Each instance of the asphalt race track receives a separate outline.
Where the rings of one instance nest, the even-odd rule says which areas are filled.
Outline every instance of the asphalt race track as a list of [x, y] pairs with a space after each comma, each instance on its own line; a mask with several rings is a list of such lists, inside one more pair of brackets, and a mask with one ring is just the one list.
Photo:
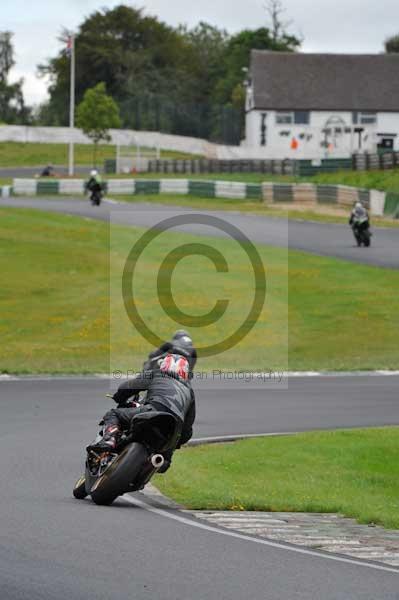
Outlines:
[[[183, 214], [189, 215], [194, 213], [219, 217], [234, 225], [254, 242], [301, 250], [324, 256], [330, 256], [371, 265], [399, 269], [399, 230], [392, 228], [375, 228], [371, 248], [357, 248], [349, 225], [329, 224], [272, 218], [228, 212], [207, 211], [140, 203], [112, 203], [105, 202], [99, 207], [92, 207], [87, 200], [76, 199], [6, 198], [0, 200], [0, 206], [28, 207], [59, 212], [108, 221], [112, 212], [112, 222], [121, 224], [148, 227], [154, 226], [164, 219]], [[185, 225], [175, 229], [192, 233], [212, 235], [225, 235], [216, 229], [201, 225]]]
[[[399, 573], [375, 569], [372, 565], [338, 562], [323, 555], [310, 556], [284, 549], [271, 547], [205, 530], [168, 518], [169, 512], [157, 514], [119, 499], [111, 508], [97, 507], [89, 501], [75, 501], [70, 492], [82, 466], [83, 448], [94, 436], [97, 421], [110, 404], [104, 395], [111, 390], [108, 380], [87, 378], [75, 379], [0, 380], [1, 421], [0, 426], [0, 461], [2, 477], [0, 500], [0, 575], [2, 600], [115, 600], [120, 598], [170, 600], [292, 600], [397, 600], [399, 596]], [[294, 378], [290, 380], [288, 389], [254, 387], [246, 392], [229, 384], [208, 381], [197, 388], [198, 416], [195, 437], [244, 433], [252, 433], [391, 424], [399, 424], [398, 376], [365, 377]]]

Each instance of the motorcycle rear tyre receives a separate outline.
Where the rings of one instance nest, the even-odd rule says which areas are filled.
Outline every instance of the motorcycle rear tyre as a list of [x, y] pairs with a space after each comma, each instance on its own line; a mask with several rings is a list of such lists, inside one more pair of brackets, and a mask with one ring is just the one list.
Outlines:
[[90, 493], [92, 499], [97, 505], [107, 506], [111, 505], [117, 497], [126, 493], [141, 471], [144, 463], [148, 460], [149, 456], [148, 452], [142, 444], [134, 443], [123, 450], [119, 457], [110, 466], [105, 472], [94, 484]]

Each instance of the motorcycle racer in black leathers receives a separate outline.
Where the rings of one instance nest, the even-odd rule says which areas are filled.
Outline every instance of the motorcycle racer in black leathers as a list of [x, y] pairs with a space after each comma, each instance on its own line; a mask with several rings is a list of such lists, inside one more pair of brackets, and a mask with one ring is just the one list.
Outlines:
[[356, 203], [352, 211], [350, 216], [349, 223], [352, 226], [357, 223], [364, 223], [369, 228], [369, 217], [368, 212], [361, 202], [356, 202]]
[[[179, 448], [192, 437], [194, 420], [196, 415], [195, 396], [191, 386], [192, 369], [195, 365], [196, 359], [196, 352], [191, 339], [185, 332], [176, 332], [171, 342], [167, 342], [157, 350], [151, 353], [145, 364], [142, 372], [134, 378], [123, 383], [113, 397], [119, 408], [113, 409], [106, 413], [102, 421], [104, 434], [101, 440], [87, 449], [98, 452], [111, 451], [115, 449], [124, 430], [128, 430], [134, 416], [141, 412], [147, 412], [153, 410], [172, 413], [181, 424], [180, 434], [176, 447]], [[128, 400], [142, 391], [147, 391], [145, 400], [139, 404], [134, 402], [131, 406], [125, 406]], [[159, 472], [164, 472], [169, 468], [174, 450], [164, 453], [165, 463]]]

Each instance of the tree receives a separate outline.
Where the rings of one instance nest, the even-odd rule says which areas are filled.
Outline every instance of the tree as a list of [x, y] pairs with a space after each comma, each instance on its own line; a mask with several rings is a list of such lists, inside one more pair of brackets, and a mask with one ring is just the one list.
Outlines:
[[269, 15], [271, 20], [271, 30], [273, 42], [277, 43], [285, 33], [287, 29], [291, 24], [291, 21], [282, 22], [281, 15], [286, 11], [281, 0], [266, 0], [265, 8]]
[[399, 53], [399, 34], [398, 34], [386, 40], [385, 44], [385, 48], [387, 53]]
[[22, 79], [12, 84], [8, 82], [10, 70], [15, 66], [14, 51], [12, 43], [12, 33], [7, 31], [0, 32], [0, 121], [8, 123], [27, 123], [30, 118], [30, 110], [25, 104], [22, 89], [23, 81]]
[[244, 76], [243, 69], [249, 66], [251, 50], [255, 49], [293, 52], [300, 46], [300, 40], [293, 36], [288, 35], [284, 33], [275, 41], [272, 32], [267, 28], [260, 28], [256, 30], [244, 30], [231, 37], [227, 45], [224, 58], [225, 74], [223, 78], [220, 78], [217, 84], [215, 97], [217, 101], [224, 104], [233, 100], [232, 95], [238, 85], [242, 85]]
[[216, 27], [204, 22], [200, 22], [194, 29], [188, 30], [185, 28], [180, 28], [180, 33], [184, 36], [187, 46], [187, 66], [195, 79], [196, 101], [208, 101], [213, 94], [218, 80], [224, 75], [224, 57], [229, 39], [229, 35], [226, 30], [221, 30]]
[[[142, 10], [120, 5], [113, 9], [106, 8], [94, 12], [82, 23], [76, 36], [76, 93], [77, 103], [82, 100], [85, 90], [94, 86], [100, 82], [104, 82], [108, 91], [118, 103], [141, 94], [167, 94], [176, 98], [179, 94], [179, 71], [184, 70], [185, 56], [185, 41], [179, 33], [156, 18], [144, 15]], [[68, 107], [65, 99], [69, 92], [69, 58], [64, 49], [58, 55], [47, 63], [38, 67], [39, 74], [50, 78], [50, 95], [49, 110], [55, 123], [68, 124]]]
[[79, 105], [77, 109], [77, 117], [76, 121], [77, 125], [94, 143], [93, 162], [96, 167], [97, 149], [99, 141], [110, 141], [111, 137], [109, 134], [109, 128], [119, 128], [121, 124], [119, 113], [119, 109], [113, 98], [107, 95], [105, 83], [98, 84], [93, 88], [86, 91], [83, 101]]

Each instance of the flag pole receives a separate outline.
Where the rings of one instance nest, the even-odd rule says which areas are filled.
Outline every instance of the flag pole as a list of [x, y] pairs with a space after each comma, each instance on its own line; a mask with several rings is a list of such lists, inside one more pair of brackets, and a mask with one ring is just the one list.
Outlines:
[[74, 176], [74, 138], [73, 140], [74, 132], [75, 110], [75, 41], [75, 35], [71, 33], [70, 42], [71, 53], [70, 58], [70, 131], [69, 154], [69, 167], [68, 171], [70, 176]]

